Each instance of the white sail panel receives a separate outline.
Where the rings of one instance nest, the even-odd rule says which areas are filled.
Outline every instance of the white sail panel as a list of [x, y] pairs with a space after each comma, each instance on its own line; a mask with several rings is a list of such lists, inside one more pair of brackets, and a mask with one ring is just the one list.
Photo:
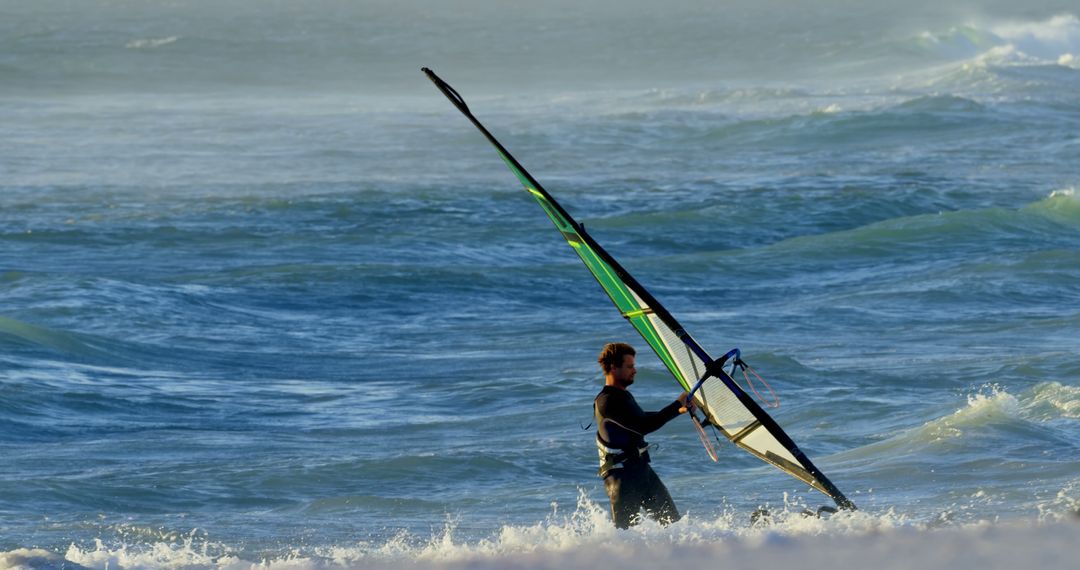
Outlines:
[[763, 427], [759, 425], [750, 430], [746, 435], [739, 439], [739, 443], [748, 448], [767, 456], [771, 453], [773, 455], [779, 457], [796, 465], [799, 465], [799, 461], [792, 455], [790, 451], [776, 440], [776, 438]]
[[[735, 440], [743, 447], [756, 452], [763, 457], [778, 457], [801, 469], [800, 463], [789, 450], [758, 422], [754, 415], [724, 383], [721, 379], [713, 377], [706, 380], [695, 394], [695, 401], [714, 424], [719, 427], [728, 439]], [[687, 384], [693, 386], [705, 373], [705, 364], [671, 328], [656, 315], [649, 315], [649, 320], [661, 338], [668, 352]], [[635, 299], [641, 307], [648, 307], [644, 301], [634, 293]]]

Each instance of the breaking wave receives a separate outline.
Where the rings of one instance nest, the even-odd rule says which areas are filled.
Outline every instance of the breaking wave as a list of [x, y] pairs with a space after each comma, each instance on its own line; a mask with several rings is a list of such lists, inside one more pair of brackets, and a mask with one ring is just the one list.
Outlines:
[[995, 569], [1017, 557], [1040, 553], [1040, 568], [1070, 568], [1069, 545], [1080, 536], [1080, 525], [1049, 518], [1044, 525], [1022, 522], [999, 526], [971, 525], [934, 530], [933, 525], [912, 523], [890, 511], [874, 514], [864, 512], [840, 513], [824, 519], [803, 514], [802, 505], [786, 504], [755, 526], [742, 522], [734, 512], [710, 520], [690, 515], [665, 529], [649, 521], [626, 532], [613, 529], [603, 508], [581, 496], [574, 512], [561, 516], [556, 505], [546, 521], [526, 526], [505, 526], [489, 538], [470, 542], [459, 539], [455, 520], [424, 538], [402, 533], [386, 541], [288, 549], [287, 553], [267, 555], [229, 548], [198, 531], [153, 542], [108, 544], [99, 539], [85, 545], [71, 544], [63, 554], [42, 549], [21, 548], [0, 554], [0, 564], [7, 568], [144, 569], [170, 568], [207, 569], [236, 569], [459, 568], [588, 568], [615, 563], [621, 568], [650, 568], [674, 557], [694, 566], [705, 565], [721, 557], [740, 568], [761, 569], [817, 560], [834, 562], [838, 552], [852, 564], [889, 568], [911, 567], [897, 564], [897, 553], [904, 550], [903, 563], [911, 565], [913, 557], [933, 566], [947, 555], [958, 568], [974, 568], [981, 559], [995, 560]]
[[1072, 63], [1080, 52], [1080, 19], [1071, 14], [1061, 14], [1042, 21], [1012, 21], [989, 24], [969, 24], [952, 27], [943, 32], [924, 31], [915, 40], [918, 45], [943, 57], [959, 59], [973, 59], [975, 63], [1016, 64], [1053, 63], [1064, 65]]

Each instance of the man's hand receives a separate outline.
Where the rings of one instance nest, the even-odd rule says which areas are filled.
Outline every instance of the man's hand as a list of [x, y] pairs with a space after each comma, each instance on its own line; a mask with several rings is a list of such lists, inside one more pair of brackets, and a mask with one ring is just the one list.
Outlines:
[[680, 402], [681, 406], [679, 409], [680, 414], [687, 412], [689, 408], [687, 402], [688, 392], [684, 391], [676, 400]]

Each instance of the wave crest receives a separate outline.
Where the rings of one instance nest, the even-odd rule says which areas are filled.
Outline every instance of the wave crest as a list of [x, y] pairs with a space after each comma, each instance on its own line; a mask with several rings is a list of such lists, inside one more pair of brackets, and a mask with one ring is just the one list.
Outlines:
[[[403, 535], [384, 544], [362, 543], [325, 548], [298, 547], [279, 555], [261, 556], [220, 551], [221, 545], [191, 540], [130, 547], [108, 547], [98, 540], [92, 548], [69, 547], [63, 558], [47, 551], [22, 549], [0, 554], [25, 563], [28, 568], [54, 567], [77, 568], [305, 569], [384, 568], [591, 568], [614, 565], [625, 569], [654, 568], [676, 559], [690, 567], [713, 565], [719, 558], [736, 567], [752, 570], [792, 565], [793, 560], [804, 566], [844, 565], [904, 569], [911, 564], [935, 566], [945, 558], [960, 567], [1009, 567], [1037, 557], [1043, 569], [1071, 568], [1075, 561], [1068, 548], [1080, 535], [1080, 527], [1065, 522], [1042, 527], [1028, 523], [1007, 525], [972, 525], [933, 530], [927, 525], [909, 525], [890, 511], [873, 515], [865, 512], [840, 513], [824, 519], [803, 516], [786, 504], [769, 526], [732, 529], [729, 520], [694, 520], [692, 516], [665, 528], [648, 522], [628, 531], [616, 531], [606, 520], [606, 514], [593, 504], [582, 516], [588, 520], [583, 528], [557, 522], [526, 528], [507, 527], [494, 539], [471, 544], [455, 542], [453, 522], [421, 544], [413, 544]], [[604, 517], [603, 523], [594, 527], [592, 521]], [[1060, 519], [1048, 517], [1043, 522], [1053, 523]]]
[[[766, 524], [751, 524], [748, 514], [729, 510], [711, 518], [688, 513], [681, 521], [666, 527], [649, 520], [625, 532], [614, 528], [605, 507], [591, 500], [582, 489], [574, 510], [563, 515], [554, 502], [549, 517], [533, 525], [504, 525], [489, 538], [467, 540], [460, 538], [459, 521], [451, 517], [428, 537], [415, 536], [403, 531], [384, 541], [361, 541], [351, 544], [304, 547], [254, 563], [247, 560], [253, 555], [233, 550], [198, 531], [152, 543], [108, 545], [98, 538], [91, 546], [70, 545], [61, 561], [79, 568], [357, 568], [476, 567], [501, 567], [510, 560], [518, 563], [516, 567], [529, 568], [539, 559], [555, 556], [570, 556], [575, 562], [572, 567], [595, 567], [602, 559], [634, 553], [707, 548], [719, 546], [757, 552], [783, 542], [818, 536], [848, 537], [875, 534], [913, 525], [891, 510], [875, 513], [864, 511], [839, 513], [823, 519], [804, 515], [808, 505], [785, 496], [784, 504], [771, 506]], [[46, 551], [35, 551], [40, 560], [57, 560], [57, 556]], [[536, 562], [535, 567], [550, 567]]]
[[973, 64], [980, 65], [992, 64], [1003, 65], [1054, 63], [1067, 66], [1075, 59], [1074, 54], [1080, 53], [1080, 19], [1071, 14], [1061, 14], [1042, 21], [1008, 22], [987, 25], [973, 24], [952, 27], [943, 32], [924, 31], [915, 38], [915, 45], [949, 59], [971, 59]]
[[1080, 18], [1070, 14], [1061, 14], [1044, 21], [1035, 22], [1008, 23], [995, 26], [991, 29], [994, 34], [1003, 39], [1020, 51], [1034, 57], [1056, 61], [1062, 56], [1080, 51]]
[[1050, 195], [1045, 198], [1024, 207], [1021, 211], [1032, 213], [1060, 222], [1071, 223], [1080, 223], [1080, 198], [1076, 194], [1074, 188], [1054, 190]]
[[1065, 385], [1058, 382], [1043, 382], [1033, 388], [1029, 399], [1024, 405], [1025, 415], [1031, 419], [1039, 421], [1048, 421], [1058, 419], [1080, 419], [1080, 387]]
[[936, 440], [961, 437], [964, 429], [1021, 418], [1022, 406], [1017, 398], [995, 385], [991, 385], [978, 392], [967, 396], [967, 406], [956, 411], [950, 415], [926, 423], [919, 431], [919, 439]]

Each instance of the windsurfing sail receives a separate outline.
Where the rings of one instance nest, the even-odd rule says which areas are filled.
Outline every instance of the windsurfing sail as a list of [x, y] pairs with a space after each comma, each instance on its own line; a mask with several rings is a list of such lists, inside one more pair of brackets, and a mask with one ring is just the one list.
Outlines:
[[601, 247], [473, 115], [460, 94], [428, 68], [422, 68], [424, 73], [461, 113], [465, 115], [496, 149], [502, 159], [525, 188], [543, 209], [619, 310], [655, 352], [676, 381], [686, 390], [692, 392], [693, 401], [704, 413], [707, 421], [737, 446], [802, 481], [833, 499], [839, 508], [855, 510], [855, 506], [810, 460], [781, 428], [732, 378], [723, 366], [735, 350], [718, 360], [712, 358], [662, 305], [606, 251]]

